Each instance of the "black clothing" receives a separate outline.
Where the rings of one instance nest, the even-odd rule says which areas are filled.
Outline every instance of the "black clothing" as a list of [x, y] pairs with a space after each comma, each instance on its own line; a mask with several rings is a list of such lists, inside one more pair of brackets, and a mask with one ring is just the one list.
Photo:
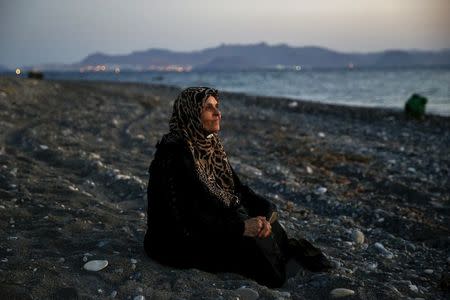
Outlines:
[[[262, 215], [268, 217], [277, 208], [274, 204], [253, 192], [248, 186], [242, 184], [233, 170], [233, 176], [236, 195], [240, 201], [230, 206], [226, 205], [206, 188], [195, 175], [194, 161], [190, 152], [183, 142], [173, 142], [167, 143], [158, 143], [156, 153], [149, 169], [150, 176], [148, 188], [148, 227], [144, 244], [147, 254], [161, 263], [179, 268], [197, 268], [212, 272], [234, 272], [242, 274], [270, 287], [279, 287], [285, 282], [285, 265], [292, 252], [306, 251], [290, 243], [284, 230], [278, 222], [272, 223], [272, 234], [268, 238], [262, 239], [243, 236], [245, 226], [244, 221], [249, 218]], [[310, 248], [318, 249], [309, 244]]]

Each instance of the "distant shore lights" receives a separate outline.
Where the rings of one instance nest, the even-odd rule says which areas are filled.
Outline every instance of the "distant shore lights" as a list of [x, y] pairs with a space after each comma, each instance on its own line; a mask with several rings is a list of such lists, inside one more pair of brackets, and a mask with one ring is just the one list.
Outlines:
[[18, 77], [21, 73], [21, 69], [20, 68], [16, 68], [15, 72], [17, 76], [18, 74]]

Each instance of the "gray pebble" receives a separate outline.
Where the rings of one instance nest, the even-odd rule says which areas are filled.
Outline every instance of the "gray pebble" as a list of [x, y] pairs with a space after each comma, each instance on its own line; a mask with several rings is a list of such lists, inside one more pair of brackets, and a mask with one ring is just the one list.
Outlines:
[[244, 286], [237, 289], [236, 292], [240, 297], [240, 299], [245, 300], [255, 300], [259, 298], [259, 293], [256, 291], [250, 288]]
[[411, 285], [413, 284], [409, 285], [409, 289], [413, 292], [417, 293], [418, 291], [418, 287], [415, 285]]
[[343, 244], [348, 247], [354, 246], [353, 245], [353, 243], [349, 241], [344, 241]]
[[330, 293], [331, 297], [334, 298], [339, 298], [348, 296], [356, 294], [355, 293], [353, 290], [344, 288], [334, 288]]
[[393, 257], [393, 253], [385, 248], [381, 243], [377, 242], [374, 245], [379, 251], [385, 258], [392, 259]]

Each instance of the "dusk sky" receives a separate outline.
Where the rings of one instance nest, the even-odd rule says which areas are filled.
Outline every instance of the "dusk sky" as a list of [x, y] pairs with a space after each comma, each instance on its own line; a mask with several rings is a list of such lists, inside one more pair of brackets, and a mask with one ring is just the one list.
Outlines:
[[127, 54], [133, 51], [160, 48], [178, 51], [199, 50], [223, 44], [245, 44], [265, 42], [271, 45], [285, 43], [291, 46], [321, 46], [340, 51], [367, 52], [389, 49], [411, 49], [438, 50], [450, 47], [450, 0], [316, 0], [312, 1], [292, 0], [188, 0], [75, 0], [0, 0], [0, 64], [13, 68], [19, 66], [46, 63], [71, 63], [79, 61], [89, 54], [100, 52], [111, 54]]

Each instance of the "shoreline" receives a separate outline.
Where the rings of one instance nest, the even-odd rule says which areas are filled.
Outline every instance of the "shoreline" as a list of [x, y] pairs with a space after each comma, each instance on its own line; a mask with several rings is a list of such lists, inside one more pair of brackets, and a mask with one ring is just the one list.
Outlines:
[[[27, 299], [105, 298], [130, 299], [140, 295], [148, 299], [236, 299], [244, 286], [264, 299], [330, 299], [333, 288], [346, 288], [355, 291], [354, 299], [380, 298], [385, 299], [412, 298], [447, 299], [450, 294], [450, 226], [450, 158], [450, 118], [431, 116], [422, 121], [407, 120], [401, 112], [301, 102], [294, 107], [291, 99], [249, 96], [239, 93], [221, 93], [222, 126], [220, 136], [231, 163], [241, 180], [258, 193], [274, 202], [279, 210], [279, 218], [289, 237], [304, 237], [323, 250], [337, 268], [329, 273], [313, 273], [303, 269], [278, 289], [269, 289], [237, 274], [225, 273], [212, 274], [195, 269], [178, 270], [160, 265], [146, 256], [142, 245], [146, 227], [146, 206], [147, 168], [153, 157], [156, 143], [167, 130], [173, 102], [180, 90], [172, 86], [91, 81], [57, 81], [8, 78], [0, 76], [0, 234], [0, 243], [0, 296]], [[82, 267], [89, 260], [107, 260], [110, 264], [103, 270], [91, 273]]]
[[[393, 118], [403, 120], [407, 120], [402, 108], [394, 108], [371, 106], [362, 106], [341, 104], [286, 97], [279, 97], [258, 95], [242, 92], [232, 92], [219, 90], [220, 95], [235, 98], [241, 98], [245, 101], [258, 101], [258, 103], [266, 107], [279, 108], [287, 108], [299, 112], [312, 113], [316, 112], [321, 113], [329, 113], [337, 116], [346, 111], [349, 117], [357, 117], [373, 119], [382, 118]], [[149, 83], [93, 80], [48, 79], [48, 81], [63, 82], [71, 82], [81, 84], [97, 84], [129, 85], [131, 86], [164, 88], [179, 92], [183, 89], [174, 85]], [[441, 123], [450, 125], [450, 116], [430, 113], [426, 113], [424, 120], [418, 122], [426, 122]], [[288, 105], [295, 102], [299, 103], [295, 107]]]

